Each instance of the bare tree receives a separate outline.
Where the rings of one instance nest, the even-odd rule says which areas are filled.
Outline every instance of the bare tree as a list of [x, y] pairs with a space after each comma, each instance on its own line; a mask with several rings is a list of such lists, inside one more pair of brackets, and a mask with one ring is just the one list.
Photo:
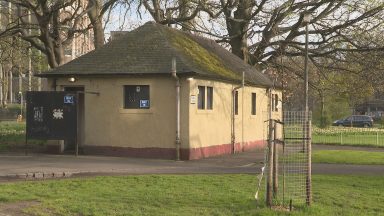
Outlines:
[[[367, 47], [356, 44], [351, 36], [351, 32], [356, 29], [360, 29], [366, 32], [383, 25], [384, 16], [383, 12], [384, 4], [381, 0], [364, 1], [356, 0], [313, 0], [309, 1], [287, 0], [280, 1], [270, 0], [222, 0], [218, 1], [200, 0], [191, 1], [187, 4], [182, 0], [140, 0], [141, 4], [146, 8], [156, 22], [162, 24], [180, 24], [186, 21], [192, 20], [203, 14], [208, 14], [209, 18], [203, 15], [203, 23], [216, 22], [216, 27], [225, 23], [225, 31], [217, 31], [212, 35], [212, 29], [194, 28], [193, 31], [205, 33], [216, 38], [218, 42], [228, 43], [232, 52], [252, 65], [260, 64], [267, 65], [274, 64], [279, 56], [286, 56], [295, 57], [304, 55], [304, 40], [305, 32], [304, 14], [310, 13], [312, 17], [309, 23], [309, 33], [310, 41], [309, 52], [312, 60], [325, 57], [334, 59], [335, 55], [343, 55], [347, 52], [365, 52], [382, 49], [381, 45]], [[191, 16], [185, 16], [177, 11], [185, 7]]]
[[190, 31], [193, 26], [193, 20], [203, 8], [204, 5], [201, 0], [139, 0], [139, 7], [143, 6], [151, 15], [155, 22], [166, 25], [177, 24], [182, 26], [183, 30]]
[[237, 1], [231, 0], [221, 0], [221, 7], [227, 23], [227, 35], [223, 35], [228, 41], [231, 46], [232, 52], [242, 58], [247, 60], [247, 51], [250, 58], [250, 64], [265, 63], [274, 63], [279, 56], [303, 56], [304, 50], [304, 46], [305, 24], [303, 19], [305, 13], [310, 13], [312, 17], [309, 23], [310, 46], [309, 52], [312, 59], [319, 57], [329, 57], [334, 58], [334, 54], [338, 54], [353, 51], [370, 51], [376, 49], [383, 49], [380, 47], [362, 47], [354, 43], [350, 36], [351, 31], [357, 28], [362, 28], [366, 31], [383, 24], [383, 13], [384, 5], [383, 1], [329, 0], [297, 1], [292, 0], [278, 1], [274, 1], [262, 0], [258, 1], [242, 0]]
[[3, 0], [7, 2], [11, 2], [14, 6], [13, 15], [14, 17], [13, 22], [8, 25], [6, 30], [1, 35], [15, 35], [26, 41], [32, 46], [40, 51], [47, 56], [48, 64], [53, 68], [58, 66], [64, 63], [65, 52], [65, 48], [69, 46], [76, 35], [83, 33], [88, 30], [88, 26], [83, 26], [84, 10], [84, 6], [80, 0], [63, 0], [57, 1], [35, 0]]
[[[119, 5], [124, 4], [128, 6], [135, 0], [88, 0], [87, 8], [87, 13], [90, 20], [94, 36], [94, 45], [96, 49], [100, 47], [104, 44], [105, 41], [104, 28], [103, 18], [108, 11], [117, 5]], [[131, 7], [127, 7], [128, 9]], [[110, 15], [110, 13], [107, 14]]]
[[[42, 52], [46, 57], [51, 68], [57, 67], [65, 62], [65, 50], [69, 48], [73, 40], [77, 37], [87, 32], [92, 28], [94, 35], [94, 46], [97, 48], [104, 44], [104, 31], [102, 21], [102, 17], [107, 10], [119, 1], [117, 0], [109, 0], [105, 1], [99, 0], [59, 0], [55, 1], [51, 0], [2, 0], [5, 2], [10, 2], [14, 7], [12, 11], [13, 20], [0, 35], [3, 36], [15, 35], [28, 42], [33, 47]], [[129, 0], [120, 0], [126, 4]], [[90, 19], [90, 24], [83, 20]]]
[[22, 77], [27, 73], [28, 66], [28, 62], [24, 60], [28, 58], [28, 53], [27, 49], [28, 45], [25, 41], [21, 40], [16, 37], [9, 37], [5, 38], [0, 38], [0, 51], [1, 49], [0, 56], [0, 86], [1, 92], [0, 98], [1, 98], [0, 102], [0, 107], [6, 107], [8, 100], [11, 101], [11, 97], [13, 100], [14, 93], [12, 89], [12, 85], [11, 83], [13, 76], [17, 76]]

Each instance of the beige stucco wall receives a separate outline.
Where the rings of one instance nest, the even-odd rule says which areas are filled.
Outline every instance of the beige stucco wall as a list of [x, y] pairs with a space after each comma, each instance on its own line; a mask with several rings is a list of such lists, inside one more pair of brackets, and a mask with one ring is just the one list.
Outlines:
[[[57, 79], [56, 90], [62, 90], [67, 86], [83, 86], [85, 90], [85, 133], [82, 145], [89, 146], [108, 146], [142, 148], [154, 147], [159, 148], [175, 148], [176, 115], [175, 98], [175, 80], [170, 77], [158, 77], [153, 78], [137, 77], [120, 77], [78, 78], [74, 83], [68, 82], [67, 78]], [[232, 88], [239, 86], [225, 82], [199, 79], [188, 80], [182, 77], [181, 82], [181, 138], [182, 148], [198, 148], [231, 143]], [[268, 93], [265, 88], [246, 86], [239, 90], [239, 112], [235, 119], [235, 129], [236, 143], [243, 143], [265, 140], [267, 136], [267, 124], [263, 122], [268, 119]], [[123, 109], [123, 91], [124, 85], [150, 85], [150, 110], [137, 110]], [[213, 110], [197, 110], [198, 85], [213, 87]], [[251, 115], [251, 92], [256, 93], [256, 115]], [[279, 111], [271, 113], [273, 118], [281, 119], [281, 108]], [[192, 95], [196, 96], [196, 103], [191, 103]], [[281, 91], [273, 91], [277, 93], [281, 99]], [[50, 78], [50, 86], [54, 82]], [[101, 94], [93, 94], [97, 92]]]
[[[150, 147], [175, 148], [176, 115], [175, 94], [175, 80], [170, 77], [142, 78], [128, 78], [124, 77], [112, 78], [83, 78], [79, 77], [75, 83], [71, 83], [64, 79], [57, 79], [57, 90], [62, 90], [67, 86], [84, 86], [85, 90], [85, 133], [83, 145], [90, 146], [111, 146], [122, 147], [145, 148]], [[123, 109], [123, 105], [124, 101], [123, 94], [124, 85], [150, 85], [150, 109], [144, 110]], [[188, 120], [187, 115], [189, 107], [181, 106], [182, 123], [181, 128], [183, 132], [181, 136], [182, 148], [188, 147]], [[187, 98], [189, 90], [188, 85], [184, 85], [185, 80], [182, 80], [182, 86], [181, 90], [182, 98]], [[99, 95], [90, 93], [99, 92]], [[181, 104], [187, 104], [184, 100]]]
[[[231, 125], [232, 101], [232, 90], [239, 85], [231, 84], [226, 82], [214, 81], [210, 81], [199, 79], [195, 79], [190, 82], [190, 95], [198, 95], [198, 86], [210, 86], [214, 88], [213, 105], [213, 110], [199, 110], [196, 104], [189, 104], [190, 110], [189, 116], [190, 122], [189, 132], [190, 138], [190, 148], [196, 148], [207, 147], [212, 145], [231, 144]], [[235, 115], [235, 143], [246, 143], [265, 140], [268, 132], [264, 129], [268, 126], [264, 121], [268, 119], [269, 102], [268, 93], [265, 88], [246, 86], [237, 90], [239, 95], [238, 115]], [[256, 93], [256, 115], [251, 115], [251, 93]], [[271, 113], [273, 118], [281, 119], [281, 108], [279, 111]], [[281, 99], [281, 91], [273, 91], [273, 93], [277, 93]]]

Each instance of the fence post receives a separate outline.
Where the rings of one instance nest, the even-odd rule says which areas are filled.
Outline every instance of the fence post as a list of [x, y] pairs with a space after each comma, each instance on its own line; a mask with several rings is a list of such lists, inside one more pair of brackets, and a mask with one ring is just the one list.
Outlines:
[[311, 146], [312, 142], [311, 129], [312, 129], [311, 120], [307, 119], [306, 122], [306, 132], [305, 130], [307, 141], [306, 139], [307, 147], [307, 156], [308, 160], [307, 169], [306, 188], [306, 203], [309, 207], [311, 205], [312, 201], [312, 189], [311, 168], [311, 155], [312, 151]]
[[268, 173], [266, 193], [266, 202], [267, 206], [271, 207], [272, 205], [272, 193], [273, 187], [272, 189], [273, 175], [273, 132], [273, 120], [271, 119], [269, 119], [269, 124], [268, 143]]
[[379, 146], [379, 133], [377, 130], [376, 135], [376, 146]]
[[277, 140], [277, 124], [274, 120], [273, 129], [274, 127], [273, 140], [274, 140], [273, 143], [273, 198], [276, 198], [278, 191], [278, 148], [276, 140]]
[[343, 142], [343, 132], [341, 130], [340, 135], [340, 143], [342, 146]]

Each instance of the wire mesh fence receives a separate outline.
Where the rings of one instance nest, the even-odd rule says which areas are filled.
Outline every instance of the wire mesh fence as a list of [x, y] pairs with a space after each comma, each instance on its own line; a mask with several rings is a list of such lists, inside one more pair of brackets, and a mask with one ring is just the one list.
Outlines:
[[312, 134], [312, 143], [315, 144], [343, 145], [361, 146], [365, 146], [384, 147], [384, 129], [374, 128], [366, 128], [344, 127], [337, 127], [321, 128], [313, 127]]
[[[283, 128], [276, 127], [276, 121], [268, 121], [274, 124], [274, 127], [269, 127], [269, 130], [281, 130], [282, 135], [281, 138], [274, 136], [272, 145], [266, 148], [267, 162], [267, 171], [273, 165], [271, 172], [267, 172], [267, 201], [268, 199], [268, 190], [272, 190], [272, 205], [277, 206], [283, 206], [287, 207], [293, 205], [303, 205], [307, 203], [310, 198], [310, 178], [310, 171], [309, 162], [310, 158], [311, 132], [310, 133], [311, 127], [309, 119], [311, 119], [311, 112], [307, 113], [300, 111], [287, 111], [283, 113]], [[275, 157], [276, 164], [270, 162], [271, 156]], [[268, 186], [268, 179], [271, 179], [272, 185]]]

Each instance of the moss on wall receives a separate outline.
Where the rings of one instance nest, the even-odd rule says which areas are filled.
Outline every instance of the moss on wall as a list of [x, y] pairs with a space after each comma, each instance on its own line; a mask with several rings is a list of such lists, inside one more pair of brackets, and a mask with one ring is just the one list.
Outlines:
[[226, 67], [220, 58], [213, 53], [207, 50], [198, 43], [192, 39], [189, 35], [177, 31], [171, 30], [165, 32], [167, 36], [170, 40], [173, 45], [183, 53], [191, 60], [195, 62], [196, 64], [200, 66], [200, 70], [204, 72], [211, 72], [223, 77], [238, 80], [242, 77]]

